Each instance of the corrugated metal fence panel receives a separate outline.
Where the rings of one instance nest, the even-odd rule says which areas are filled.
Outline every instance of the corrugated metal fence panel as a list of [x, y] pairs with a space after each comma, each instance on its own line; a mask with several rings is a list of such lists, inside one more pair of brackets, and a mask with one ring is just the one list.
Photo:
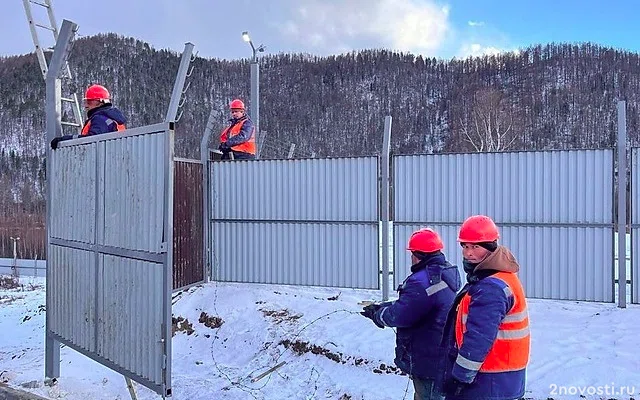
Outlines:
[[[219, 239], [213, 241], [213, 276], [215, 280], [241, 282], [343, 287], [364, 288], [374, 289], [379, 287], [378, 270], [378, 226], [370, 224], [257, 223], [217, 222], [213, 224], [213, 237]], [[244, 246], [249, 245], [252, 251], [238, 250], [238, 244]]]
[[162, 385], [162, 377], [160, 368], [162, 355], [161, 328], [163, 322], [162, 315], [157, 312], [149, 312], [149, 310], [160, 310], [163, 306], [163, 293], [153, 288], [163, 287], [163, 265], [134, 259], [108, 255], [100, 255], [98, 274], [99, 278], [98, 287], [102, 295], [99, 299], [98, 310], [100, 316], [97, 329], [97, 353], [108, 360], [158, 385]]
[[182, 160], [175, 162], [174, 209], [174, 247], [173, 270], [173, 287], [176, 289], [204, 281], [203, 252], [203, 216], [202, 163]]
[[161, 245], [163, 241], [163, 209], [165, 197], [165, 189], [166, 135], [139, 135], [99, 143], [104, 156], [103, 168], [100, 172], [104, 189], [104, 226], [99, 229], [99, 241], [106, 245], [156, 253], [162, 253]]
[[[70, 347], [163, 395], [170, 393], [171, 338], [171, 282], [173, 195], [173, 132], [168, 123], [133, 129], [122, 133], [101, 135], [84, 139], [76, 144], [63, 146], [54, 152], [51, 176], [59, 178], [51, 184], [52, 209], [70, 210], [51, 220], [51, 232], [62, 232], [60, 239], [52, 237], [47, 268], [47, 318], [48, 334]], [[76, 222], [74, 210], [83, 215], [82, 221], [93, 228], [87, 229]], [[76, 168], [70, 160], [81, 157]]]
[[[213, 274], [214, 280], [366, 288], [379, 288], [378, 157], [357, 158], [213, 162], [211, 169], [211, 233]], [[250, 247], [251, 251], [239, 250], [237, 246]]]
[[51, 222], [49, 233], [51, 237], [93, 244], [95, 240], [95, 206], [96, 176], [87, 171], [95, 171], [96, 165], [96, 143], [82, 146], [75, 146], [51, 152], [52, 170], [57, 172], [48, 176], [56, 183], [52, 185], [50, 214]]
[[612, 196], [613, 150], [573, 150], [567, 151], [488, 153], [403, 156], [394, 157], [394, 221], [460, 222], [470, 215], [484, 213], [503, 223], [575, 223], [608, 224], [613, 222], [613, 200]]
[[[511, 248], [522, 267], [520, 275], [529, 297], [601, 301], [613, 301], [613, 150], [581, 150], [567, 151], [404, 156], [394, 157], [394, 235], [395, 249], [404, 249], [411, 231], [423, 226], [433, 227], [441, 234], [446, 247], [445, 252], [451, 262], [461, 266], [462, 260], [457, 240], [457, 231], [464, 218], [474, 214], [486, 214], [492, 217], [501, 228], [502, 243]], [[409, 274], [410, 261], [406, 251], [394, 254], [394, 270], [398, 272], [396, 283]], [[570, 249], [583, 248], [579, 255]]]
[[640, 148], [632, 148], [631, 161], [631, 241], [631, 277], [626, 277], [631, 280], [631, 301], [636, 304], [640, 303], [640, 256], [638, 256], [640, 251], [640, 161]]
[[47, 320], [50, 331], [63, 338], [90, 352], [96, 352], [95, 343], [96, 297], [96, 265], [94, 252], [52, 245], [50, 248], [48, 264], [54, 267], [48, 269], [48, 287], [53, 290], [47, 290]]
[[356, 221], [373, 222], [378, 220], [378, 202], [377, 157], [357, 158], [235, 161], [231, 162], [214, 162], [211, 169], [212, 203], [211, 214], [213, 219], [256, 220]]

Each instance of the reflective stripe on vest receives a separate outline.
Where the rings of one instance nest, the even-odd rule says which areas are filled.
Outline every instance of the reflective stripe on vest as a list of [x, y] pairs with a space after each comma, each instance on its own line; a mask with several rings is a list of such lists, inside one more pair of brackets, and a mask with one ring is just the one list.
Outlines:
[[[513, 307], [509, 311], [500, 324], [497, 336], [485, 359], [482, 363], [464, 358], [460, 354], [455, 362], [465, 368], [482, 372], [490, 372], [494, 373], [523, 370], [527, 365], [529, 360], [530, 342], [530, 335], [528, 311], [523, 288], [515, 273], [499, 272], [486, 279], [499, 279], [506, 284], [504, 290], [506, 295], [514, 299]], [[461, 301], [458, 309], [456, 325], [456, 341], [459, 349], [463, 346], [464, 334], [467, 330], [466, 326], [471, 300], [471, 296], [467, 293]]]
[[[245, 142], [232, 147], [232, 150], [251, 154], [256, 155], [255, 132], [255, 127], [252, 127], [249, 140]], [[240, 133], [244, 124], [247, 120], [245, 119], [240, 122], [234, 125], [223, 130], [220, 137], [220, 142], [225, 143], [228, 139], [237, 135]]]
[[[108, 117], [105, 121], [105, 122], [108, 126], [112, 124], [116, 124], [116, 130], [114, 131], [123, 131], [127, 128], [125, 124], [121, 124], [114, 120], [109, 118]], [[85, 124], [81, 132], [82, 137], [83, 136], [87, 136], [89, 133], [90, 128], [91, 124], [91, 119], [88, 119], [85, 123]]]

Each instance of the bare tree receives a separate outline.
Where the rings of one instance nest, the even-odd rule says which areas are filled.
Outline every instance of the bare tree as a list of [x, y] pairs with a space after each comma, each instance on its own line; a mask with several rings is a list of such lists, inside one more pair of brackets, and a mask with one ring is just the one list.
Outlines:
[[514, 131], [514, 111], [508, 104], [507, 99], [503, 91], [493, 89], [480, 89], [474, 95], [474, 100], [468, 115], [466, 123], [461, 118], [460, 121], [461, 130], [465, 141], [469, 142], [477, 152], [500, 151], [508, 150], [514, 143], [517, 137]]

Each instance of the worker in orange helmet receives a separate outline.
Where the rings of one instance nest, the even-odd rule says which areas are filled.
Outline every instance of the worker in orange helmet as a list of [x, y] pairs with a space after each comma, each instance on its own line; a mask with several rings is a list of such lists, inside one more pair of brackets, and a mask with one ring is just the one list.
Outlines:
[[530, 340], [528, 309], [523, 287], [517, 275], [519, 264], [508, 248], [498, 245], [499, 231], [493, 220], [485, 215], [474, 215], [465, 220], [459, 230], [458, 239], [462, 248], [464, 270], [467, 274], [467, 283], [457, 296], [449, 313], [444, 331], [442, 344], [448, 352], [443, 389], [447, 400], [484, 400], [506, 400], [519, 399], [524, 395], [526, 368], [529, 362]]
[[395, 363], [401, 371], [409, 375], [414, 383], [414, 400], [440, 400], [444, 398], [439, 390], [442, 374], [441, 370], [445, 355], [440, 343], [448, 311], [461, 284], [460, 277], [457, 267], [450, 265], [442, 252], [444, 245], [438, 233], [428, 227], [412, 233], [406, 249], [411, 252], [411, 273], [398, 289], [399, 297], [396, 301], [379, 304], [372, 304], [364, 307], [361, 314], [370, 319], [379, 327], [397, 327]]
[[240, 99], [235, 99], [230, 103], [231, 119], [229, 120], [230, 125], [223, 130], [220, 136], [220, 142], [219, 149], [223, 154], [221, 159], [230, 159], [230, 153], [232, 153], [234, 159], [255, 159], [256, 154], [255, 129], [252, 122], [247, 115], [244, 104]]
[[54, 138], [51, 143], [51, 147], [55, 150], [60, 141], [81, 137], [125, 130], [127, 121], [122, 112], [111, 104], [111, 97], [109, 92], [104, 86], [95, 84], [88, 87], [85, 93], [84, 99], [84, 107], [87, 112], [87, 119], [83, 127], [80, 135], [68, 135]]

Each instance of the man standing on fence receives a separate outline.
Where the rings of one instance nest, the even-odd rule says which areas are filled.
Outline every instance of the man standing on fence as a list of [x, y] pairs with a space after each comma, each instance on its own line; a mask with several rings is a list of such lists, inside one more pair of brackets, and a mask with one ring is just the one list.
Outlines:
[[231, 159], [231, 154], [233, 154], [233, 159], [245, 160], [248, 159], [255, 159], [256, 155], [255, 130], [253, 124], [246, 114], [244, 103], [238, 99], [234, 99], [230, 104], [231, 114], [230, 125], [221, 132], [219, 149], [223, 154], [221, 159]]
[[517, 276], [519, 265], [509, 249], [498, 245], [499, 231], [492, 219], [481, 214], [466, 219], [459, 230], [458, 240], [462, 248], [463, 262], [468, 282], [456, 297], [448, 316], [442, 341], [448, 352], [443, 391], [447, 400], [508, 400], [519, 399], [524, 395], [526, 367], [529, 361], [530, 341], [528, 310], [523, 287]]
[[425, 228], [412, 233], [406, 250], [411, 251], [411, 273], [398, 289], [399, 299], [393, 302], [367, 305], [361, 314], [371, 319], [379, 327], [397, 327], [395, 363], [402, 371], [410, 376], [413, 381], [415, 391], [414, 400], [440, 400], [444, 398], [438, 389], [444, 355], [440, 343], [447, 314], [457, 291], [461, 286], [460, 277], [457, 267], [450, 265], [441, 251], [444, 247], [441, 238], [433, 229]]
[[58, 143], [62, 141], [87, 136], [125, 130], [127, 121], [122, 112], [111, 104], [111, 97], [109, 92], [103, 85], [92, 85], [87, 88], [84, 98], [84, 107], [87, 112], [87, 118], [80, 135], [67, 135], [60, 137], [55, 137], [51, 142], [51, 146], [53, 150], [57, 149]]

